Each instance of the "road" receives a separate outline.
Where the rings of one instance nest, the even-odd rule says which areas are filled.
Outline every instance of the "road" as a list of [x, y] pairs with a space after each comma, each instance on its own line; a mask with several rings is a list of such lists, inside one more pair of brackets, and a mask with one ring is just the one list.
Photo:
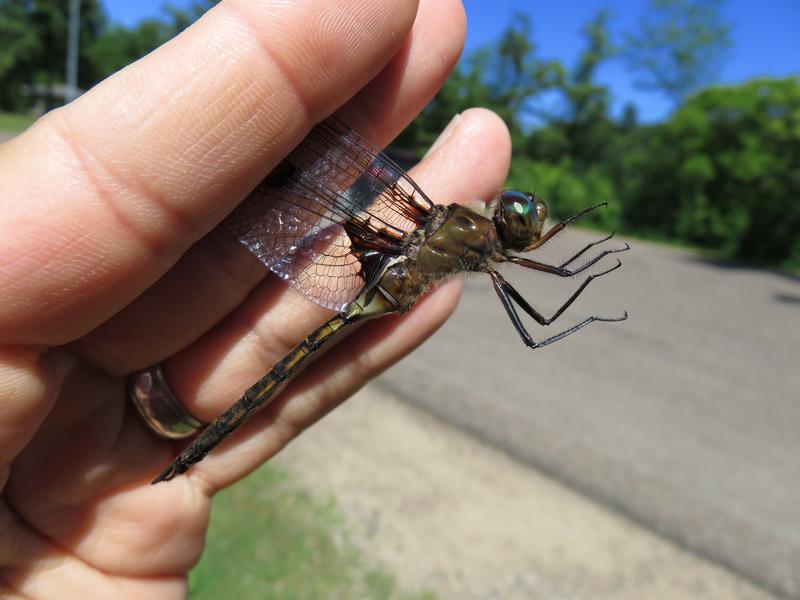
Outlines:
[[[557, 344], [533, 352], [525, 348], [510, 325], [486, 277], [469, 277], [457, 313], [429, 342], [382, 377], [379, 384], [408, 401], [473, 434], [616, 511], [779, 594], [800, 599], [800, 282], [795, 278], [766, 271], [712, 263], [685, 252], [639, 241], [623, 258], [623, 269], [594, 281], [570, 310], [549, 329], [559, 330], [589, 314], [616, 315], [628, 309], [630, 320], [615, 324], [598, 323]], [[505, 273], [527, 299], [548, 314], [578, 283], [511, 267]], [[538, 258], [556, 261], [596, 236], [573, 229], [543, 249]], [[544, 330], [532, 324], [531, 331], [543, 338]]]
[[774, 596], [729, 571], [697, 556], [606, 508], [418, 408], [404, 402], [371, 384], [305, 433], [274, 459], [301, 487], [329, 504], [333, 498], [343, 537], [360, 549], [366, 560], [392, 574], [403, 592], [433, 590], [437, 598], [525, 600], [537, 599], [604, 600], [776, 600]]

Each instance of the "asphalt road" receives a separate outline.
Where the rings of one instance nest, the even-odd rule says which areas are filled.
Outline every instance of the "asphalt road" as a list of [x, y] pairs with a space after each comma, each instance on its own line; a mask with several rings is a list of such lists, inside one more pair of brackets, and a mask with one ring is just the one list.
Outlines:
[[[581, 297], [550, 330], [558, 331], [590, 314], [616, 315], [627, 309], [631, 318], [622, 324], [595, 323], [564, 341], [534, 352], [524, 348], [504, 313], [486, 276], [467, 278], [463, 300], [454, 317], [428, 343], [381, 378], [381, 384], [403, 397], [669, 538], [779, 594], [800, 599], [800, 282], [795, 278], [765, 271], [711, 263], [683, 251], [637, 242], [623, 258], [623, 268], [593, 282]], [[506, 269], [507, 277], [533, 305], [549, 314], [578, 284], [518, 268]], [[556, 261], [596, 236], [573, 229], [542, 250], [537, 258]], [[539, 340], [547, 335], [534, 322], [530, 329]]]

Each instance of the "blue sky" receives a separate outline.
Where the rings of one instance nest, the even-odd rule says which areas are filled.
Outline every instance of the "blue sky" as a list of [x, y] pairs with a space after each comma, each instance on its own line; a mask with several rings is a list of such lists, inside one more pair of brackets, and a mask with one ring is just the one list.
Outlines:
[[[513, 12], [519, 10], [531, 15], [538, 52], [542, 58], [559, 59], [568, 66], [574, 64], [582, 46], [580, 29], [598, 10], [604, 8], [612, 11], [611, 30], [613, 35], [633, 27], [648, 5], [648, 0], [563, 0], [559, 2], [524, 0], [464, 0], [468, 21], [466, 52], [496, 39], [508, 23]], [[721, 83], [737, 83], [760, 75], [779, 76], [800, 73], [800, 0], [727, 0], [723, 16], [733, 25], [732, 38], [733, 44], [719, 79]], [[631, 86], [631, 76], [620, 64], [613, 62], [601, 68], [598, 79], [612, 90], [615, 112], [627, 101], [637, 105], [642, 119], [651, 120], [663, 117], [670, 110], [669, 102], [658, 94], [641, 92]], [[105, 5], [112, 20], [130, 25], [142, 18], [159, 14], [163, 0], [105, 0]], [[171, 0], [176, 6], [186, 5], [186, 0]]]

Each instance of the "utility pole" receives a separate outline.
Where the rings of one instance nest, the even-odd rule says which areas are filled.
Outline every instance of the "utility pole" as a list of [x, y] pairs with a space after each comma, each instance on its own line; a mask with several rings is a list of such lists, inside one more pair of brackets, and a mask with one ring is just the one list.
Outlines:
[[69, 9], [67, 44], [66, 78], [67, 88], [65, 96], [65, 103], [69, 102], [76, 98], [78, 94], [77, 80], [78, 74], [78, 57], [80, 30], [80, 8], [81, 0], [70, 0]]

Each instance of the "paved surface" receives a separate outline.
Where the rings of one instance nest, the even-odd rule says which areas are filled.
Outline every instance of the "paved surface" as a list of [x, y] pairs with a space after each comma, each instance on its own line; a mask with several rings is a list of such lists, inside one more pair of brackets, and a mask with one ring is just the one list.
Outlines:
[[436, 418], [370, 386], [320, 422], [276, 458], [320, 498], [333, 497], [345, 520], [346, 539], [360, 546], [369, 559], [388, 568], [405, 591], [434, 590], [438, 597], [466, 600], [677, 600], [767, 600], [774, 597], [722, 568], [705, 561], [496, 450], [447, 425]]
[[[562, 342], [538, 351], [527, 350], [515, 335], [486, 277], [467, 278], [464, 298], [455, 315], [432, 340], [379, 380], [390, 390], [642, 524], [782, 595], [800, 598], [800, 284], [797, 279], [764, 271], [715, 265], [687, 253], [637, 242], [619, 271], [596, 281], [552, 329], [559, 330], [591, 313], [614, 315], [628, 309], [631, 319], [620, 324], [595, 324]], [[516, 268], [505, 272], [530, 302], [546, 312], [553, 310], [577, 283]], [[592, 239], [588, 233], [572, 230], [543, 250], [540, 257], [555, 261]], [[543, 329], [532, 325], [534, 335], [545, 336]]]

